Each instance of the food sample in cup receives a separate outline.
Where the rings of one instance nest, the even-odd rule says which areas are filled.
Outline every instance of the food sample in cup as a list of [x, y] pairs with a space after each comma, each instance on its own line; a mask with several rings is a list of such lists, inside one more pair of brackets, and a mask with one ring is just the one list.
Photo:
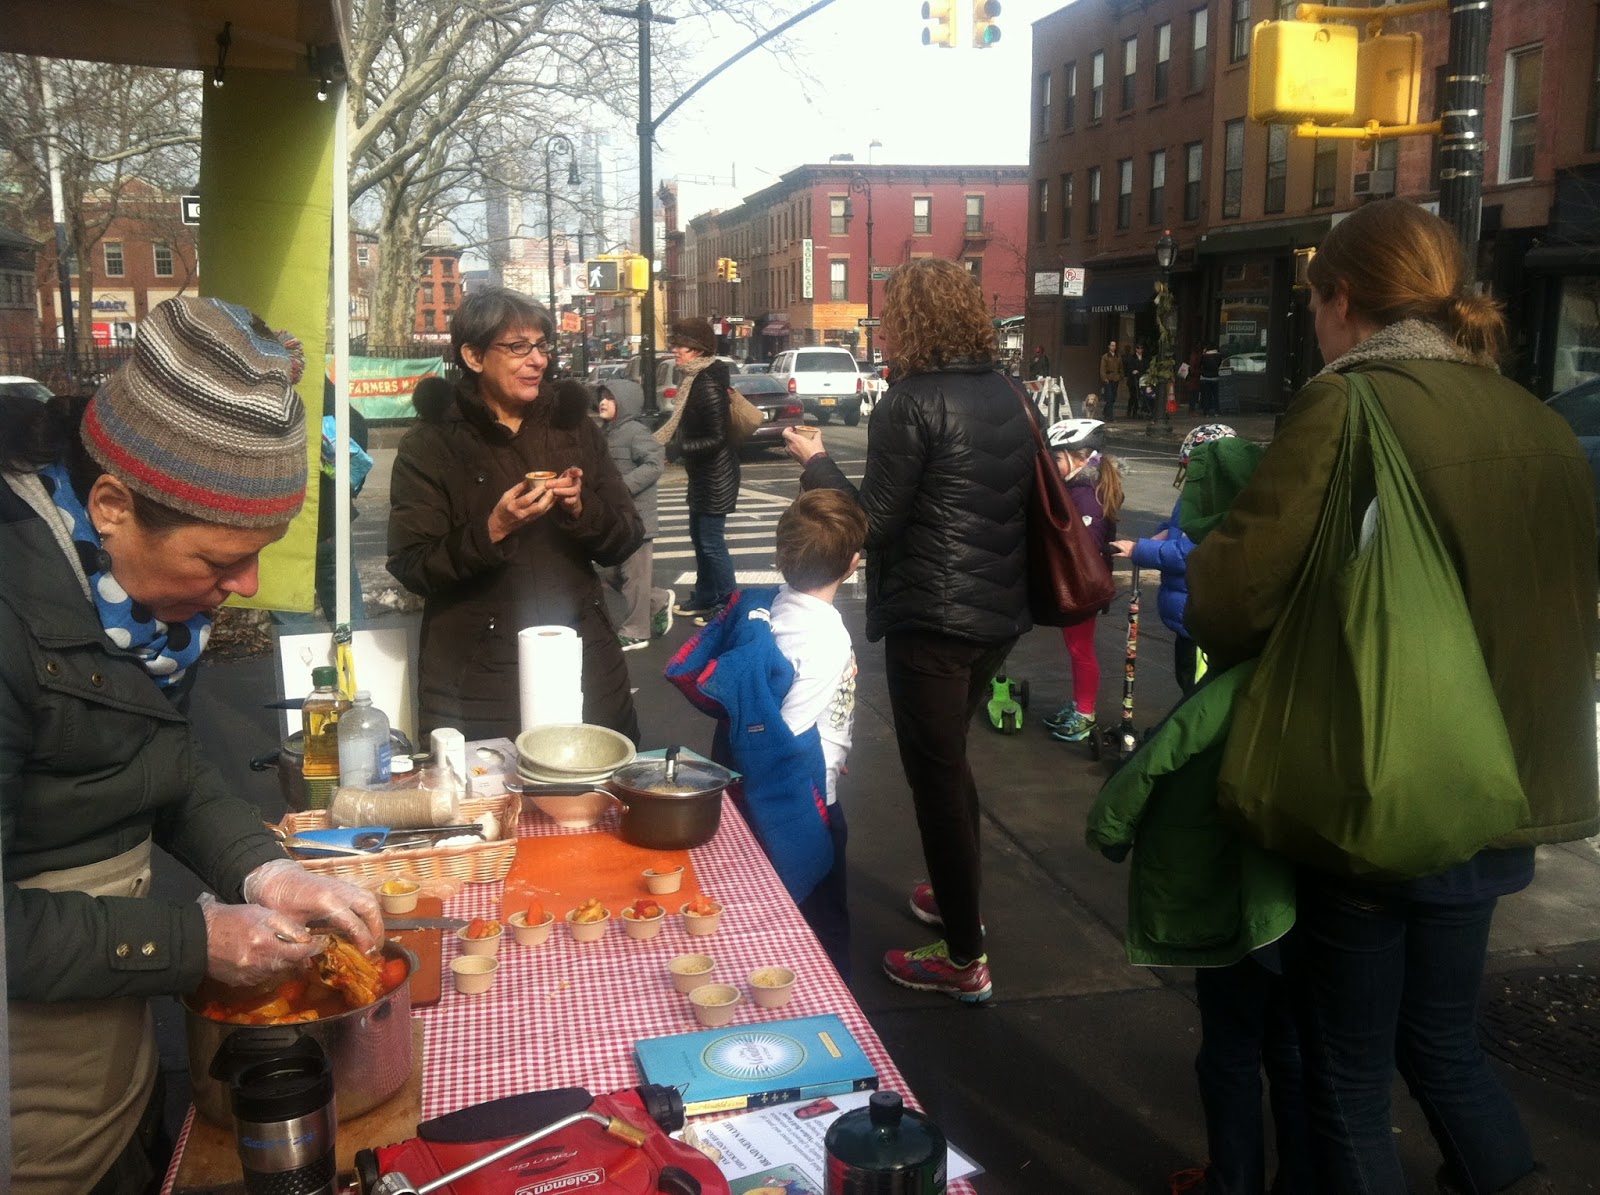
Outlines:
[[566, 914], [566, 919], [572, 939], [576, 942], [594, 942], [604, 937], [610, 912], [598, 898], [590, 898]]
[[401, 915], [413, 912], [417, 906], [420, 886], [413, 881], [401, 879], [388, 880], [380, 886], [378, 893], [383, 912], [390, 915]]
[[456, 990], [465, 995], [476, 995], [489, 992], [499, 965], [498, 958], [482, 955], [461, 955], [451, 961], [451, 969]]
[[642, 875], [647, 891], [654, 895], [665, 895], [678, 891], [681, 886], [685, 869], [682, 865], [670, 866], [663, 864], [643, 870]]
[[704, 1026], [711, 1028], [727, 1025], [732, 1019], [735, 1010], [741, 998], [738, 989], [730, 985], [718, 984], [707, 984], [691, 990], [689, 997], [696, 1019]]
[[494, 956], [498, 951], [503, 935], [504, 928], [499, 922], [476, 918], [455, 932], [463, 956]]
[[796, 974], [792, 969], [779, 966], [761, 967], [750, 973], [748, 978], [754, 1003], [761, 1008], [781, 1008], [789, 1002], [796, 979]]
[[796, 434], [809, 439], [816, 439], [820, 437], [820, 428], [816, 426], [802, 424], [794, 427], [793, 429]]
[[715, 933], [720, 925], [720, 918], [723, 910], [721, 904], [710, 897], [703, 894], [680, 906], [680, 911], [684, 919], [685, 929], [688, 934], [698, 936], [707, 936]]
[[686, 994], [709, 982], [710, 977], [715, 965], [714, 960], [709, 956], [698, 954], [687, 954], [674, 957], [667, 965], [675, 991]]
[[543, 945], [548, 939], [554, 922], [554, 915], [546, 910], [540, 902], [534, 900], [526, 910], [511, 915], [508, 919], [514, 938], [518, 945], [531, 947]]
[[534, 471], [524, 474], [530, 496], [542, 493], [548, 483], [554, 480], [557, 476], [556, 472], [546, 471]]
[[658, 935], [665, 918], [666, 908], [652, 898], [645, 897], [622, 909], [621, 916], [626, 934], [631, 938], [637, 940], [651, 940]]

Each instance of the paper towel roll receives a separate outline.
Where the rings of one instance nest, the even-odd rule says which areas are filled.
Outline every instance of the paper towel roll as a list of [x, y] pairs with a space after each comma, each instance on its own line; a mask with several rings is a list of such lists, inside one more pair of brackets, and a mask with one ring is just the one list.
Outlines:
[[540, 724], [577, 724], [583, 721], [582, 668], [584, 647], [575, 629], [564, 626], [537, 626], [521, 630], [518, 637], [521, 726], [525, 729]]

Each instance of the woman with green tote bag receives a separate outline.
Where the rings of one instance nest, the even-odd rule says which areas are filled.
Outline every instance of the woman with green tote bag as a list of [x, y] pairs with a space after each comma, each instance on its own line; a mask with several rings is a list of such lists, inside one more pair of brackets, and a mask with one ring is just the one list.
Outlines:
[[1591, 680], [1597, 561], [1592, 483], [1584, 455], [1564, 422], [1493, 367], [1504, 333], [1498, 305], [1474, 291], [1451, 227], [1412, 204], [1385, 200], [1358, 208], [1330, 231], [1308, 269], [1315, 326], [1326, 368], [1294, 399], [1264, 460], [1220, 527], [1188, 558], [1187, 628], [1218, 669], [1260, 655], [1260, 664], [1237, 710], [1221, 778], [1222, 802], [1249, 835], [1297, 862], [1297, 925], [1286, 944], [1322, 1191], [1399, 1195], [1407, 1190], [1391, 1128], [1390, 1088], [1396, 1065], [1423, 1109], [1443, 1156], [1441, 1191], [1548, 1190], [1518, 1112], [1476, 1043], [1476, 1006], [1495, 901], [1533, 881], [1534, 845], [1585, 838], [1598, 830]]

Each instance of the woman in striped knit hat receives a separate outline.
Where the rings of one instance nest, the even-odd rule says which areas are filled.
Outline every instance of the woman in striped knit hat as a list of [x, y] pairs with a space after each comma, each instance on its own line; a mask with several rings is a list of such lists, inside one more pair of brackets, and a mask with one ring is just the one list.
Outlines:
[[[151, 309], [129, 360], [91, 399], [4, 400], [0, 413], [0, 833], [3, 853], [13, 1192], [142, 1192], [164, 1167], [158, 1061], [145, 1000], [152, 995], [190, 993], [206, 975], [229, 984], [255, 983], [299, 965], [323, 945], [305, 926], [323, 918], [364, 949], [379, 939], [382, 921], [372, 894], [289, 861], [252, 807], [230, 793], [195, 741], [184, 710], [216, 607], [231, 595], [256, 592], [259, 552], [282, 536], [304, 501], [308, 456], [304, 412], [295, 388], [305, 362], [298, 344], [238, 306], [213, 299], [176, 298]], [[152, 843], [187, 864], [214, 892], [195, 902], [149, 898]]]

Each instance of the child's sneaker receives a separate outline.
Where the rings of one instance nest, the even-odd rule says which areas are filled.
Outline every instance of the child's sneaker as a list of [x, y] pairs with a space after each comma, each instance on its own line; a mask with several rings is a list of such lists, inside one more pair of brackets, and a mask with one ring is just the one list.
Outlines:
[[1084, 742], [1095, 732], [1096, 720], [1095, 715], [1085, 715], [1074, 709], [1072, 714], [1063, 724], [1052, 730], [1052, 737], [1063, 742]]
[[649, 640], [644, 638], [635, 638], [624, 636], [619, 636], [619, 641], [622, 651], [626, 652], [640, 650], [649, 646]]
[[1077, 713], [1075, 705], [1070, 703], [1065, 705], [1052, 714], [1045, 716], [1042, 720], [1044, 726], [1053, 731], [1059, 729], [1070, 721]]
[[693, 619], [694, 625], [704, 627], [716, 621], [726, 607], [725, 603], [697, 613]]
[[957, 966], [951, 961], [946, 943], [942, 940], [928, 946], [908, 951], [888, 950], [883, 959], [883, 970], [890, 980], [906, 988], [948, 994], [964, 1003], [975, 1004], [988, 1000], [992, 994], [992, 984], [986, 956], [980, 956], [964, 966]]
[[676, 603], [676, 594], [672, 589], [665, 590], [666, 598], [661, 609], [655, 612], [651, 621], [651, 634], [653, 638], [663, 637], [670, 632], [673, 624], [673, 607]]
[[709, 612], [714, 607], [697, 605], [692, 602], [674, 603], [669, 608], [675, 616], [692, 618]]

